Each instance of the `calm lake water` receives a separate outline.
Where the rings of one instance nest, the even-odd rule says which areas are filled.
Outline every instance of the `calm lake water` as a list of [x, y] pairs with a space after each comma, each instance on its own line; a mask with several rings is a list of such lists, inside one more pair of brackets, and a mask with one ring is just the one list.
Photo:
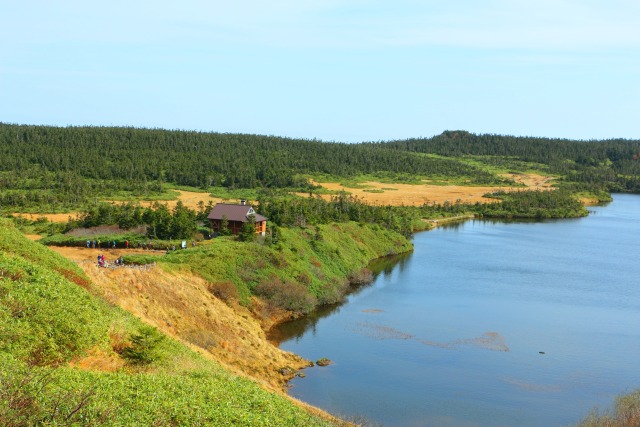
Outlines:
[[556, 426], [573, 424], [595, 407], [608, 408], [617, 394], [640, 388], [640, 195], [614, 195], [614, 202], [606, 206], [591, 208], [591, 216], [582, 219], [521, 223], [470, 221], [414, 235], [415, 253], [382, 264], [374, 283], [351, 294], [345, 304], [327, 309], [313, 317], [282, 326], [282, 348], [312, 360], [328, 356], [334, 364], [305, 370], [306, 377], [293, 380], [289, 394], [342, 417], [364, 417], [376, 426]]

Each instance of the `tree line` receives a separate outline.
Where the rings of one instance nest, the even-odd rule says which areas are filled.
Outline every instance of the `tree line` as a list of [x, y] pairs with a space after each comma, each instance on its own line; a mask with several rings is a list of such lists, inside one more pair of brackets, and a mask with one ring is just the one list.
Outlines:
[[478, 135], [463, 131], [447, 131], [431, 138], [416, 138], [369, 144], [386, 149], [417, 153], [429, 153], [452, 157], [477, 156], [491, 156], [498, 161], [512, 159], [546, 165], [550, 173], [562, 175], [564, 181], [582, 183], [592, 188], [603, 188], [609, 191], [621, 191], [640, 192], [640, 140], [614, 139], [585, 141], [551, 138], [521, 137], [487, 134]]
[[180, 239], [188, 239], [192, 238], [197, 229], [198, 221], [205, 221], [212, 205], [203, 205], [196, 211], [185, 206], [179, 200], [172, 210], [166, 204], [155, 202], [150, 207], [143, 207], [136, 203], [131, 202], [119, 204], [100, 202], [81, 213], [77, 219], [71, 221], [67, 228], [71, 229], [80, 227], [89, 228], [105, 225], [117, 225], [120, 229], [127, 230], [141, 226], [146, 226], [146, 237], [163, 240]]
[[[464, 203], [460, 202], [428, 203], [418, 206], [383, 206], [369, 204], [354, 196], [342, 193], [325, 200], [319, 197], [302, 198], [296, 197], [274, 197], [261, 199], [257, 202], [259, 212], [268, 217], [270, 221], [280, 226], [292, 227], [352, 221], [363, 223], [376, 224], [408, 236], [414, 232], [423, 219], [444, 218], [472, 214], [479, 217], [519, 218], [524, 219], [567, 218], [586, 216], [587, 210], [573, 195], [571, 191], [560, 189], [553, 191], [543, 191], [533, 190], [508, 192], [500, 191], [486, 196], [500, 200], [489, 203]], [[426, 228], [423, 223], [418, 229]]]

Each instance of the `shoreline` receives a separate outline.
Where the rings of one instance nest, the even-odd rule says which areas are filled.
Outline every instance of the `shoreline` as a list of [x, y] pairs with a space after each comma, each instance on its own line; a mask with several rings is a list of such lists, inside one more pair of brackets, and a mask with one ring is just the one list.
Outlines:
[[[462, 222], [467, 220], [476, 218], [476, 214], [463, 214], [465, 215], [460, 215], [452, 217], [443, 218], [437, 219], [422, 219], [423, 222], [433, 225], [432, 229], [433, 228], [444, 225], [450, 223], [458, 222]], [[429, 230], [424, 230], [427, 231]]]

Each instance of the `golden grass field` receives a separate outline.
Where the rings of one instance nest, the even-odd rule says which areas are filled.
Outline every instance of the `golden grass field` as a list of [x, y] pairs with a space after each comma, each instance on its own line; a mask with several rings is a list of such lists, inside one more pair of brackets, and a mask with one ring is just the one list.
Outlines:
[[[499, 190], [519, 190], [524, 187], [471, 186], [420, 184], [391, 184], [371, 181], [359, 184], [364, 188], [354, 188], [346, 187], [339, 183], [321, 182], [314, 183], [332, 191], [345, 191], [368, 203], [380, 205], [407, 206], [419, 206], [424, 204], [433, 203], [441, 204], [447, 202], [454, 203], [459, 200], [464, 203], [487, 203], [495, 200], [482, 195]], [[503, 174], [507, 177], [524, 186], [528, 189], [549, 190], [553, 188], [551, 185], [552, 177], [529, 173], [530, 174]], [[326, 199], [330, 199], [332, 195], [321, 195]], [[302, 196], [308, 196], [308, 193], [298, 193]]]
[[[203, 202], [206, 205], [210, 201], [214, 203], [229, 202], [229, 200], [225, 200], [221, 198], [213, 197], [207, 192], [193, 192], [182, 190], [172, 190], [179, 193], [179, 197], [174, 200], [164, 201], [160, 201], [161, 204], [168, 204], [169, 209], [173, 209], [176, 205], [178, 201], [181, 201], [186, 208], [197, 210], [199, 202]], [[155, 202], [151, 201], [142, 201], [138, 203], [144, 207], [150, 206]]]

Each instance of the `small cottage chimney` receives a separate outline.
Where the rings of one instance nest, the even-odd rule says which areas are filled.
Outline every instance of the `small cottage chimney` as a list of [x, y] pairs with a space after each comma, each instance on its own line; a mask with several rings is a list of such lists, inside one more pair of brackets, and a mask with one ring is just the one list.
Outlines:
[[246, 205], [246, 201], [245, 199], [241, 199], [240, 202], [241, 205], [244, 206]]

